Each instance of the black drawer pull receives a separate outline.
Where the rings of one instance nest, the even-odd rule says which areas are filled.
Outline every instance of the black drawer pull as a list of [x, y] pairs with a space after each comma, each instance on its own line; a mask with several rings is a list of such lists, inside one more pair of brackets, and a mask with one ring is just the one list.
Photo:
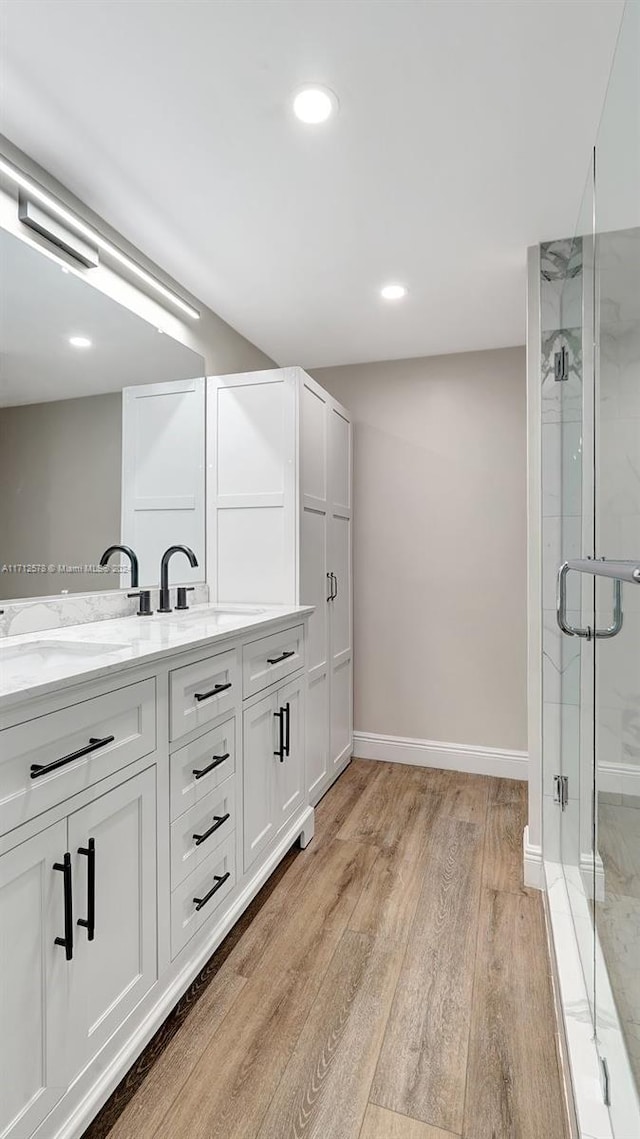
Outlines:
[[295, 650], [291, 650], [287, 651], [284, 651], [279, 657], [275, 658], [267, 658], [267, 665], [274, 665], [280, 663], [286, 659], [295, 655]]
[[290, 753], [290, 703], [287, 702], [284, 709], [285, 715], [284, 717], [285, 721], [285, 728], [284, 751], [285, 756], [289, 757]]
[[46, 774], [95, 751], [102, 747], [114, 742], [115, 736], [112, 735], [107, 737], [101, 738], [91, 737], [88, 745], [78, 750], [47, 765], [32, 764], [30, 768], [30, 778], [34, 779], [42, 775]]
[[66, 960], [70, 961], [73, 956], [73, 919], [71, 855], [68, 851], [64, 855], [62, 863], [54, 863], [52, 869], [63, 872], [64, 892], [64, 937], [55, 937], [55, 944], [64, 947]]
[[223, 876], [214, 875], [214, 885], [210, 891], [202, 898], [194, 898], [193, 901], [197, 912], [202, 909], [230, 876], [230, 872], [226, 872]]
[[284, 762], [285, 749], [284, 738], [284, 724], [285, 710], [281, 707], [273, 716], [279, 720], [279, 741], [278, 748], [273, 754], [279, 757], [280, 762]]
[[230, 817], [230, 813], [227, 812], [224, 816], [213, 816], [213, 824], [207, 831], [202, 834], [193, 834], [194, 845], [198, 846], [204, 842], [224, 824]]
[[219, 766], [230, 757], [230, 753], [225, 753], [222, 755], [212, 757], [212, 761], [208, 766], [203, 769], [193, 769], [192, 773], [197, 780], [203, 777]]
[[82, 847], [78, 848], [78, 853], [88, 858], [87, 873], [87, 918], [78, 918], [77, 925], [87, 929], [87, 940], [92, 941], [95, 935], [95, 842], [93, 838], [89, 838], [87, 847]]
[[195, 693], [194, 696], [195, 700], [200, 702], [231, 688], [232, 686], [232, 682], [228, 682], [223, 684], [218, 684], [210, 691], [203, 693]]

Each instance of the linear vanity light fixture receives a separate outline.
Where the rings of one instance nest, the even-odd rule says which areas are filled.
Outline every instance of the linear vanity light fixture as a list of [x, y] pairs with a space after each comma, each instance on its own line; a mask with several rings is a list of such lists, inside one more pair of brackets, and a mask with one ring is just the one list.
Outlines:
[[128, 270], [147, 286], [179, 309], [192, 319], [200, 319], [200, 312], [162, 283], [95, 230], [80, 219], [0, 154], [0, 171], [29, 196], [55, 215], [78, 234]]
[[86, 268], [95, 268], [99, 263], [99, 254], [95, 244], [90, 245], [76, 234], [72, 233], [57, 220], [30, 199], [21, 189], [18, 200], [18, 217], [22, 223], [40, 234]]

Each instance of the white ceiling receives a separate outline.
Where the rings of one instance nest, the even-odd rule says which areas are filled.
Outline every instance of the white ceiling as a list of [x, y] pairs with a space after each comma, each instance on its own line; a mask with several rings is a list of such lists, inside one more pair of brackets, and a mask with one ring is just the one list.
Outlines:
[[[0, 407], [81, 397], [118, 391], [127, 386], [202, 376], [204, 360], [167, 334], [160, 335], [155, 327], [70, 272], [63, 273], [59, 263], [0, 228]], [[91, 348], [79, 349], [69, 345], [69, 336], [84, 335], [92, 341]]]
[[[279, 362], [313, 366], [523, 344], [525, 335], [525, 246], [571, 233], [575, 224], [623, 5], [621, 0], [231, 0], [116, 3], [106, 0], [2, 0], [3, 132], [202, 300]], [[336, 119], [318, 128], [303, 127], [289, 113], [290, 93], [306, 81], [323, 83], [336, 91], [342, 107]], [[382, 302], [378, 286], [395, 279], [408, 283], [410, 296], [398, 305]]]

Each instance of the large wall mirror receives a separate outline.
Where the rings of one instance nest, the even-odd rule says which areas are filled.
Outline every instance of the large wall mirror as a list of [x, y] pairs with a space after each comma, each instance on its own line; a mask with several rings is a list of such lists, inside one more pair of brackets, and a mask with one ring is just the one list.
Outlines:
[[172, 543], [185, 543], [195, 550], [199, 565], [193, 571], [183, 559], [175, 577], [184, 582], [205, 580], [204, 499], [204, 359], [19, 238], [0, 229], [0, 601], [131, 587], [129, 559], [115, 554], [106, 570], [100, 566], [101, 555], [110, 544], [129, 544], [139, 557], [141, 587], [158, 585], [160, 554]]

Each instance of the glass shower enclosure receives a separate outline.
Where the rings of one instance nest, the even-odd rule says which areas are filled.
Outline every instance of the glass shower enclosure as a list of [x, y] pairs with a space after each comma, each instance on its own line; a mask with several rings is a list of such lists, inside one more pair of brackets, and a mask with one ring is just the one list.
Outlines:
[[640, 76], [640, 5], [634, 0], [626, 5], [603, 112], [574, 235], [540, 246], [540, 306], [542, 390], [543, 673], [542, 677], [543, 855], [566, 1036], [579, 1133], [592, 1139], [640, 1139]]

